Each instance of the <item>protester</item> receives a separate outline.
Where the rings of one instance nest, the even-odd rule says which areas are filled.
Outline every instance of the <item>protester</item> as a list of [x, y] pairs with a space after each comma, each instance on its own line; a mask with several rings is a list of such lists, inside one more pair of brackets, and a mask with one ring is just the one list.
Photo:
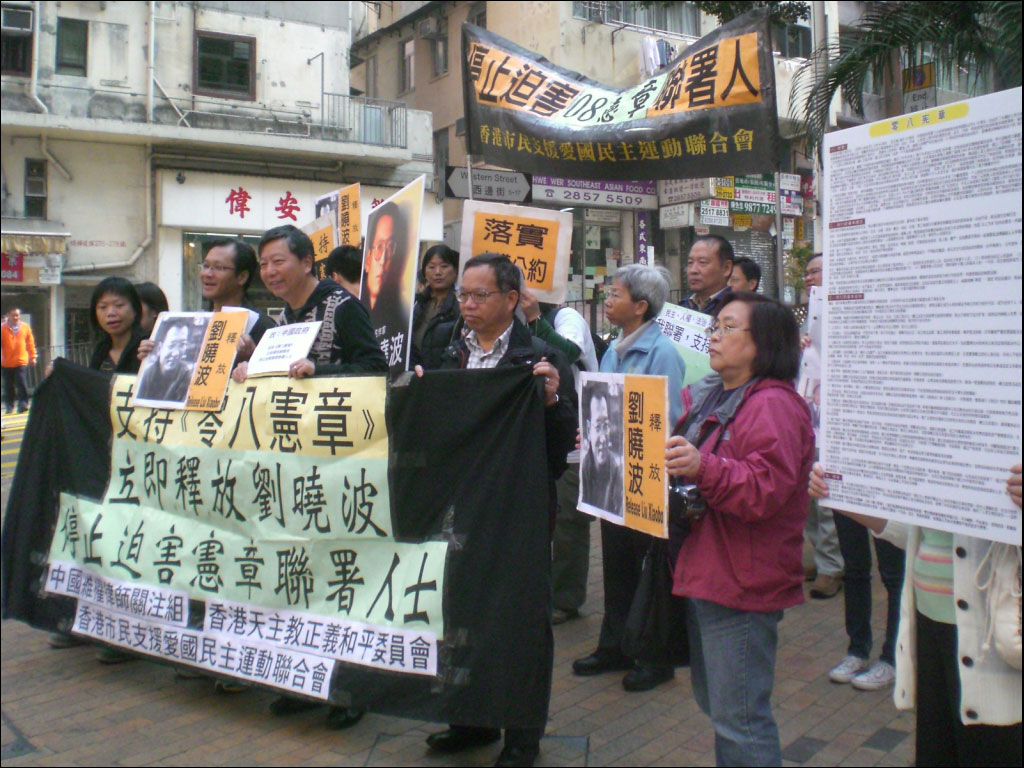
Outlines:
[[[1021, 765], [1022, 756], [1022, 686], [1020, 632], [1020, 548], [961, 534], [955, 534], [842, 511], [836, 522], [849, 516], [888, 542], [905, 550], [905, 570], [910, 575], [902, 589], [894, 698], [897, 709], [917, 708], [916, 766], [974, 766]], [[1017, 508], [1022, 506], [1022, 466], [1018, 463], [1011, 467], [1006, 489]], [[829, 491], [821, 465], [816, 463], [810, 475], [809, 491], [815, 498], [827, 498]], [[999, 622], [1006, 622], [1016, 648], [1003, 648], [993, 636]], [[1005, 596], [1010, 609], [1007, 616], [999, 616], [995, 610]], [[1008, 578], [998, 578], [1001, 570]]]
[[[241, 307], [256, 311], [248, 299], [248, 290], [259, 268], [254, 248], [241, 239], [221, 238], [208, 243], [206, 254], [200, 268], [200, 278], [202, 298], [210, 303], [212, 311], [217, 312], [226, 307]], [[247, 333], [255, 347], [267, 329], [274, 327], [274, 323], [261, 311], [256, 323]]]
[[[317, 280], [314, 270], [314, 252], [312, 243], [307, 235], [293, 225], [283, 225], [264, 232], [258, 247], [261, 278], [269, 290], [287, 304], [276, 324], [285, 325], [300, 322], [324, 321], [307, 357], [291, 362], [288, 375], [298, 378], [320, 375], [385, 372], [387, 368], [386, 360], [375, 340], [364, 307], [333, 280]], [[242, 362], [231, 373], [235, 381], [244, 381], [247, 375], [247, 363]]]
[[761, 280], [761, 267], [751, 259], [746, 257], [741, 257], [734, 261], [733, 268], [727, 283], [730, 290], [735, 291], [757, 291]]
[[[507, 257], [499, 254], [481, 254], [469, 260], [465, 265], [460, 289], [457, 296], [468, 333], [452, 345], [442, 358], [439, 368], [473, 369], [532, 364], [534, 375], [544, 377], [545, 429], [549, 470], [549, 517], [556, 506], [555, 480], [566, 470], [566, 454], [573, 448], [576, 426], [576, 414], [572, 373], [561, 352], [537, 338], [514, 315], [521, 295], [521, 274]], [[497, 741], [501, 737], [500, 729], [452, 724], [448, 730], [431, 735], [427, 740], [428, 747], [437, 752], [452, 753]], [[538, 755], [543, 728], [507, 727], [505, 733], [505, 744], [496, 766], [532, 766]], [[553, 644], [542, 654], [546, 668], [543, 672], [549, 681], [552, 673]], [[544, 514], [543, 510], [526, 510], [524, 514]], [[516, 471], [511, 467], [502, 467], [500, 471]], [[418, 366], [417, 373], [423, 376], [423, 368]], [[506, 694], [513, 697], [516, 691], [510, 690]], [[511, 680], [512, 688], [519, 681]]]
[[[556, 484], [558, 507], [552, 541], [552, 624], [557, 625], [578, 617], [580, 609], [585, 602], [590, 552], [590, 525], [594, 517], [578, 511], [580, 450], [575, 449], [567, 456], [568, 466]], [[597, 371], [599, 363], [590, 330], [582, 316], [573, 308], [538, 302], [534, 293], [523, 286], [520, 304], [532, 334], [562, 351], [569, 362], [580, 371]], [[581, 378], [576, 374], [576, 392], [580, 392]]]
[[[666, 376], [668, 380], [670, 420], [673, 425], [682, 413], [678, 397], [685, 374], [685, 366], [678, 352], [654, 320], [663, 307], [669, 292], [668, 272], [662, 267], [635, 264], [619, 268], [606, 295], [605, 310], [608, 321], [620, 328], [620, 335], [601, 359], [600, 372]], [[643, 559], [652, 541], [649, 535], [602, 520], [601, 531], [603, 561], [604, 613], [598, 647], [593, 653], [573, 663], [574, 674], [582, 676], [596, 675], [607, 671], [628, 670], [622, 684], [627, 691], [646, 691], [674, 677], [668, 647], [656, 658], [630, 659], [622, 649], [627, 615], [636, 595]]]
[[458, 272], [459, 253], [443, 244], [439, 244], [427, 249], [422, 260], [419, 279], [426, 287], [416, 295], [413, 311], [413, 357], [415, 362], [421, 362], [427, 367], [436, 367], [439, 363], [441, 353], [451, 340], [432, 332], [440, 325], [456, 321], [460, 317], [454, 289]]
[[[812, 498], [805, 528], [805, 535], [813, 550], [814, 568], [804, 576], [811, 582], [809, 592], [811, 597], [817, 599], [828, 599], [835, 596], [843, 585], [844, 561], [832, 511], [821, 507]], [[849, 682], [855, 674], [859, 674], [866, 666], [863, 662], [870, 650], [870, 629], [868, 629], [867, 649], [858, 643], [858, 653], [850, 653], [861, 659], [862, 664], [846, 659], [834, 671], [833, 681], [842, 683]], [[804, 285], [808, 289], [822, 286], [822, 253], [816, 253], [807, 263], [804, 276]], [[808, 331], [810, 320], [808, 316], [801, 329], [801, 346], [806, 349], [811, 342]], [[863, 633], [864, 619], [855, 617], [853, 621], [861, 627], [859, 633]], [[855, 595], [853, 603], [864, 600], [862, 595]], [[863, 581], [864, 575], [855, 576]], [[867, 598], [870, 606], [870, 593]], [[867, 576], [870, 584], [870, 572]]]
[[717, 235], [706, 235], [696, 238], [689, 252], [686, 273], [688, 284], [693, 292], [684, 303], [686, 307], [707, 314], [714, 314], [723, 301], [723, 297], [729, 291], [728, 280], [731, 275], [735, 256], [732, 245], [728, 240]]
[[806, 405], [793, 386], [799, 363], [799, 333], [793, 314], [778, 302], [752, 292], [735, 292], [725, 297], [710, 335], [710, 365], [715, 372], [682, 392], [686, 415], [668, 442], [666, 465], [670, 477], [695, 485], [707, 509], [692, 518], [675, 565], [673, 594], [684, 596], [694, 698], [714, 725], [717, 765], [782, 765], [779, 732], [770, 707], [778, 637], [777, 626], [785, 609], [802, 603], [802, 530], [809, 499], [803, 479], [813, 461], [814, 437]]
[[27, 372], [29, 365], [36, 365], [36, 350], [32, 330], [28, 324], [21, 322], [21, 311], [17, 308], [13, 308], [7, 313], [6, 320], [0, 328], [1, 349], [5, 413], [12, 413], [16, 398], [19, 414], [28, 410]]
[[361, 249], [351, 245], [341, 245], [330, 252], [325, 263], [325, 271], [326, 277], [332, 279], [356, 298], [359, 298], [363, 267], [363, 261]]
[[146, 337], [140, 326], [143, 311], [141, 299], [135, 287], [128, 280], [118, 277], [107, 277], [94, 288], [90, 303], [90, 322], [99, 339], [93, 351], [89, 367], [110, 373], [138, 373], [140, 362], [137, 354], [140, 342]]
[[164, 292], [153, 282], [142, 282], [135, 286], [142, 303], [142, 310], [139, 322], [143, 335], [147, 338], [151, 335], [159, 313], [168, 311], [169, 305]]

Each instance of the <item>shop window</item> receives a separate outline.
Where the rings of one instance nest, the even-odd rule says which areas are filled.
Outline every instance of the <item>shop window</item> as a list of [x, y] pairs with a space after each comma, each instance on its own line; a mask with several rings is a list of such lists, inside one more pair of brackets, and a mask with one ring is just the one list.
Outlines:
[[86, 76], [87, 72], [88, 22], [80, 19], [58, 18], [57, 27], [55, 69], [56, 73], [65, 75]]
[[26, 159], [25, 164], [24, 205], [24, 217], [29, 218], [45, 219], [47, 215], [47, 164], [46, 160]]
[[32, 8], [2, 6], [2, 45], [0, 45], [0, 58], [2, 58], [2, 73], [9, 75], [31, 76], [33, 12]]
[[399, 93], [404, 93], [412, 90], [415, 86], [415, 41], [411, 39], [399, 43], [399, 52], [402, 63], [400, 70]]
[[255, 39], [251, 38], [210, 32], [197, 32], [195, 41], [194, 90], [196, 94], [248, 100], [255, 100]]

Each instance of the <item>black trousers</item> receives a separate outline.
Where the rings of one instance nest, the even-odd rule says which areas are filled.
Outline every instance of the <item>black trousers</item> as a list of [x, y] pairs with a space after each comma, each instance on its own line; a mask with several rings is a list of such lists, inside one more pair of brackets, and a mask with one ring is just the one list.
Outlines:
[[1006, 726], [980, 725], [964, 725], [960, 716], [961, 694], [957, 648], [956, 626], [931, 620], [917, 612], [917, 693], [916, 766], [1020, 766], [1022, 761], [1022, 723]]
[[2, 372], [4, 391], [4, 400], [5, 408], [9, 411], [13, 409], [16, 396], [19, 408], [27, 407], [28, 403], [27, 380], [27, 366], [3, 367]]

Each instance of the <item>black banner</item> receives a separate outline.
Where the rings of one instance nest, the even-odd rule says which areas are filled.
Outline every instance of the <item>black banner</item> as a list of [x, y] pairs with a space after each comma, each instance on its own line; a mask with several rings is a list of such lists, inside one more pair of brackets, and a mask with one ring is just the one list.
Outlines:
[[518, 171], [599, 180], [637, 180], [695, 178], [777, 171], [778, 137], [774, 68], [767, 12], [759, 9], [743, 15], [694, 43], [661, 73], [630, 89], [613, 89], [564, 68], [479, 27], [464, 23], [462, 40], [464, 101], [469, 152], [490, 163]]
[[[398, 542], [441, 542], [447, 545], [443, 592], [444, 636], [438, 638], [436, 675], [409, 674], [339, 661], [333, 666], [328, 699], [333, 704], [361, 706], [395, 716], [496, 727], [542, 727], [546, 721], [554, 646], [549, 621], [550, 603], [547, 469], [543, 410], [530, 369], [524, 367], [474, 371], [436, 371], [388, 389], [386, 414], [390, 445], [391, 528]], [[37, 390], [9, 500], [3, 531], [2, 617], [20, 619], [40, 629], [67, 631], [76, 617], [76, 598], [44, 592], [51, 542], [57, 534], [61, 491], [101, 503], [111, 478], [110, 380], [107, 376], [58, 360], [54, 371]], [[192, 595], [178, 636], [202, 632], [209, 603]], [[119, 643], [121, 650], [133, 650], [133, 644]]]

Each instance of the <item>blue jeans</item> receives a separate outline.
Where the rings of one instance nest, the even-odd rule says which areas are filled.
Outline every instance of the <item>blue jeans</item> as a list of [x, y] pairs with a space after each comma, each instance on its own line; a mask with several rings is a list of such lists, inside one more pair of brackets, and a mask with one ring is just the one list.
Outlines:
[[771, 711], [770, 700], [773, 687], [777, 642], [777, 626], [783, 611], [762, 612], [733, 609], [700, 599], [685, 598], [691, 657], [691, 678], [695, 699], [702, 710], [711, 718], [715, 733], [716, 765], [753, 766], [780, 766], [782, 761], [778, 729]]
[[835, 514], [835, 523], [845, 567], [844, 580], [845, 625], [849, 640], [848, 653], [863, 659], [870, 659], [872, 649], [871, 540], [874, 539], [875, 553], [882, 582], [887, 592], [887, 619], [885, 636], [880, 655], [881, 660], [893, 665], [900, 610], [900, 602], [905, 566], [905, 552], [889, 542], [871, 536], [867, 528], [845, 515]]

